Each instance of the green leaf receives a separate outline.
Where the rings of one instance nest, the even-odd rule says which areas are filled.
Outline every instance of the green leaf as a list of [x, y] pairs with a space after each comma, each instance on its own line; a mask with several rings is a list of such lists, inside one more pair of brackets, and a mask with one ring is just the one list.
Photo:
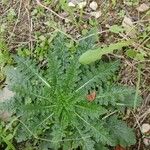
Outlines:
[[[102, 147], [110, 146], [114, 146], [119, 143], [127, 143], [128, 141], [124, 139], [126, 135], [122, 128], [121, 123], [117, 119], [107, 120], [113, 116], [107, 117], [108, 112], [112, 112], [114, 109], [118, 111], [118, 103], [122, 103], [129, 104], [129, 100], [134, 99], [131, 95], [135, 96], [135, 92], [130, 90], [122, 89], [115, 84], [112, 83], [116, 72], [119, 68], [119, 61], [111, 62], [107, 62], [100, 61], [93, 65], [80, 65], [78, 61], [80, 54], [92, 48], [95, 42], [94, 37], [86, 37], [80, 41], [76, 51], [74, 53], [69, 50], [71, 48], [66, 45], [70, 41], [62, 35], [60, 34], [51, 41], [52, 42], [48, 48], [48, 54], [45, 58], [46, 64], [42, 65], [39, 60], [29, 59], [28, 58], [24, 59], [19, 57], [15, 57], [16, 67], [8, 70], [7, 75], [9, 86], [15, 94], [10, 101], [6, 101], [0, 105], [0, 109], [8, 112], [17, 116], [18, 123], [16, 123], [17, 128], [14, 133], [14, 140], [18, 142], [32, 141], [37, 145], [37, 149], [51, 149], [56, 150], [64, 148], [64, 150], [69, 148], [70, 149], [94, 150], [95, 143], [101, 143]], [[130, 44], [130, 41], [124, 41], [118, 43], [109, 45], [97, 50], [100, 56], [107, 53], [113, 52], [113, 50], [122, 48], [122, 47]], [[92, 102], [88, 102], [86, 99], [87, 94], [93, 91], [96, 91], [96, 99]], [[114, 105], [110, 102], [106, 105], [102, 101], [109, 101], [115, 101]], [[121, 108], [130, 105], [121, 105]], [[3, 125], [0, 129], [3, 133]], [[115, 141], [114, 137], [117, 137], [117, 141]], [[128, 134], [127, 137], [129, 139]]]
[[134, 50], [130, 49], [128, 49], [125, 54], [129, 57], [131, 58], [135, 58], [137, 54], [138, 53]]
[[138, 53], [135, 58], [135, 60], [140, 61], [144, 61], [145, 59], [142, 53]]
[[118, 144], [124, 147], [131, 146], [129, 145], [134, 145], [136, 142], [136, 138], [134, 133], [132, 129], [128, 127], [127, 127], [126, 123], [120, 120], [118, 120], [116, 116], [114, 116], [109, 119], [107, 124], [110, 129], [111, 133], [110, 134], [112, 135], [112, 139], [113, 139], [116, 145], [118, 145]]
[[98, 48], [94, 50], [89, 50], [84, 53], [80, 56], [79, 61], [81, 64], [89, 64], [96, 61], [97, 60], [101, 59], [101, 57], [105, 54], [113, 53], [114, 50], [117, 50], [122, 48], [123, 47], [128, 46], [132, 43], [130, 39], [129, 41], [123, 41], [113, 44], [108, 45], [110, 46], [106, 46], [102, 48]]
[[102, 58], [101, 57], [101, 56], [99, 48], [98, 50], [90, 50], [86, 52], [80, 56], [79, 61], [81, 64], [90, 64], [90, 63], [95, 61]]
[[98, 118], [99, 116], [104, 114], [108, 112], [107, 111], [105, 108], [94, 103], [89, 103], [85, 102], [87, 103], [82, 103], [75, 106], [81, 111], [82, 115], [88, 116], [94, 119], [94, 118]]
[[131, 58], [138, 61], [142, 61], [145, 60], [144, 55], [145, 57], [145, 53], [135, 51], [135, 50], [130, 49], [126, 51], [126, 55]]
[[[115, 86], [117, 85], [111, 86], [109, 85], [106, 90], [102, 91], [97, 95], [97, 99], [101, 105], [108, 105], [108, 104], [121, 106], [121, 105], [125, 106], [132, 107], [134, 106], [134, 102], [135, 90], [136, 89], [125, 86]], [[137, 105], [139, 106], [141, 99], [140, 101], [140, 97], [138, 97], [138, 101]]]
[[101, 143], [98, 143], [96, 144], [95, 145], [95, 150], [110, 150], [106, 147]]
[[121, 26], [115, 25], [114, 25], [110, 27], [109, 30], [110, 31], [114, 33], [120, 33], [124, 31], [124, 30]]
[[89, 136], [81, 131], [83, 130], [81, 130], [77, 127], [76, 127], [82, 139], [83, 145], [83, 150], [94, 150], [94, 146], [95, 142], [90, 138], [85, 138], [85, 137]]

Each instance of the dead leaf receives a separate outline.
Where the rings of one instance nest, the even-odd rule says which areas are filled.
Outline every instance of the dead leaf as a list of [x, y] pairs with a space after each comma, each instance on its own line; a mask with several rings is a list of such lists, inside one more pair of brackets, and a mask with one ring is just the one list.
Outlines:
[[132, 38], [136, 38], [136, 31], [134, 27], [134, 25], [131, 19], [132, 18], [130, 18], [126, 16], [125, 16], [123, 20], [122, 25], [124, 28], [127, 35]]
[[96, 11], [98, 12], [91, 12], [90, 15], [96, 18], [98, 18], [102, 15], [101, 11]]
[[87, 98], [88, 101], [91, 102], [95, 100], [96, 96], [96, 92], [94, 90], [92, 93], [88, 94], [86, 98]]
[[126, 27], [127, 26], [133, 27], [131, 26], [133, 26], [133, 22], [132, 22], [131, 18], [130, 18], [126, 16], [125, 15], [123, 22], [122, 21], [122, 26]]
[[148, 10], [150, 7], [146, 4], [145, 3], [141, 4], [139, 7], [135, 8], [140, 12], [144, 12]]
[[126, 149], [119, 145], [117, 146], [116, 146], [114, 150], [126, 150]]

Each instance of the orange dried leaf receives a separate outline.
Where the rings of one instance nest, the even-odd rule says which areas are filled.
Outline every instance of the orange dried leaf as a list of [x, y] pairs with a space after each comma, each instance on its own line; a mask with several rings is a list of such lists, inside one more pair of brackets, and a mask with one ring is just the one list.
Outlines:
[[90, 102], [94, 101], [96, 97], [96, 92], [95, 91], [91, 93], [86, 96], [87, 100]]
[[117, 146], [116, 146], [114, 150], [126, 150], [126, 149], [119, 145]]

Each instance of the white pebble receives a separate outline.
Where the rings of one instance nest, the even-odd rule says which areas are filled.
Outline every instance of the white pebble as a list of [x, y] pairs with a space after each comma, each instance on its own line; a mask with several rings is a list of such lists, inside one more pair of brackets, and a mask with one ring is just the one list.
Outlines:
[[146, 124], [142, 124], [141, 129], [141, 131], [143, 134], [149, 132], [150, 130], [150, 124], [144, 123]]
[[98, 6], [97, 2], [93, 1], [90, 3], [90, 7], [92, 10], [96, 10], [98, 7]]
[[148, 138], [144, 138], [143, 141], [143, 143], [146, 145], [144, 146], [149, 146], [150, 144], [150, 140]]
[[82, 9], [86, 6], [87, 2], [86, 4], [86, 1], [78, 3], [79, 8]]
[[69, 2], [68, 5], [70, 7], [75, 7], [75, 4], [73, 2]]
[[92, 17], [93, 15], [95, 18], [99, 18], [102, 14], [101, 11], [96, 11], [98, 12], [92, 12], [90, 13]]
[[150, 8], [149, 5], [148, 5], [144, 3], [142, 4], [138, 7], [136, 9], [140, 12], [144, 12], [148, 10]]

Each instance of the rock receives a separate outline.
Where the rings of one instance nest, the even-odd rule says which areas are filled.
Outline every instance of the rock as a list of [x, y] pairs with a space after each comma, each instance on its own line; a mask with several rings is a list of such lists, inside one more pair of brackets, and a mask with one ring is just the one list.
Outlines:
[[68, 5], [70, 7], [75, 7], [76, 6], [73, 2], [69, 2]]
[[87, 2], [85, 1], [81, 2], [79, 2], [78, 5], [80, 9], [82, 9], [86, 6]]
[[150, 124], [144, 123], [146, 124], [142, 124], [141, 128], [141, 132], [144, 134], [148, 133], [149, 131], [150, 133]]
[[0, 119], [6, 122], [8, 121], [11, 116], [11, 114], [5, 111], [6, 112], [0, 112]]
[[128, 26], [131, 27], [133, 26], [133, 22], [132, 22], [131, 18], [130, 18], [126, 16], [125, 16], [123, 20], [122, 25], [124, 27]]
[[2, 102], [6, 100], [8, 100], [13, 97], [15, 93], [14, 93], [7, 88], [6, 86], [1, 92], [0, 90], [0, 102]]
[[146, 146], [150, 146], [150, 139], [146, 138], [145, 139], [144, 137], [143, 142], [145, 145]]
[[[0, 103], [11, 99], [15, 94], [15, 93], [11, 91], [6, 87], [4, 88], [0, 91]], [[10, 118], [10, 114], [6, 111], [0, 111], [0, 119], [4, 121], [6, 121]]]
[[123, 20], [122, 25], [124, 28], [126, 33], [129, 37], [134, 38], [136, 37], [136, 30], [135, 30], [133, 22], [132, 22], [131, 18], [130, 18], [126, 16], [125, 16]]
[[97, 11], [95, 12], [91, 12], [90, 15], [96, 17], [94, 18], [98, 18], [102, 15], [101, 11]]
[[96, 10], [98, 7], [98, 6], [97, 2], [93, 1], [90, 3], [90, 7], [92, 10]]
[[140, 12], [144, 12], [148, 10], [150, 7], [146, 4], [145, 3], [141, 4], [139, 7], [135, 8]]

